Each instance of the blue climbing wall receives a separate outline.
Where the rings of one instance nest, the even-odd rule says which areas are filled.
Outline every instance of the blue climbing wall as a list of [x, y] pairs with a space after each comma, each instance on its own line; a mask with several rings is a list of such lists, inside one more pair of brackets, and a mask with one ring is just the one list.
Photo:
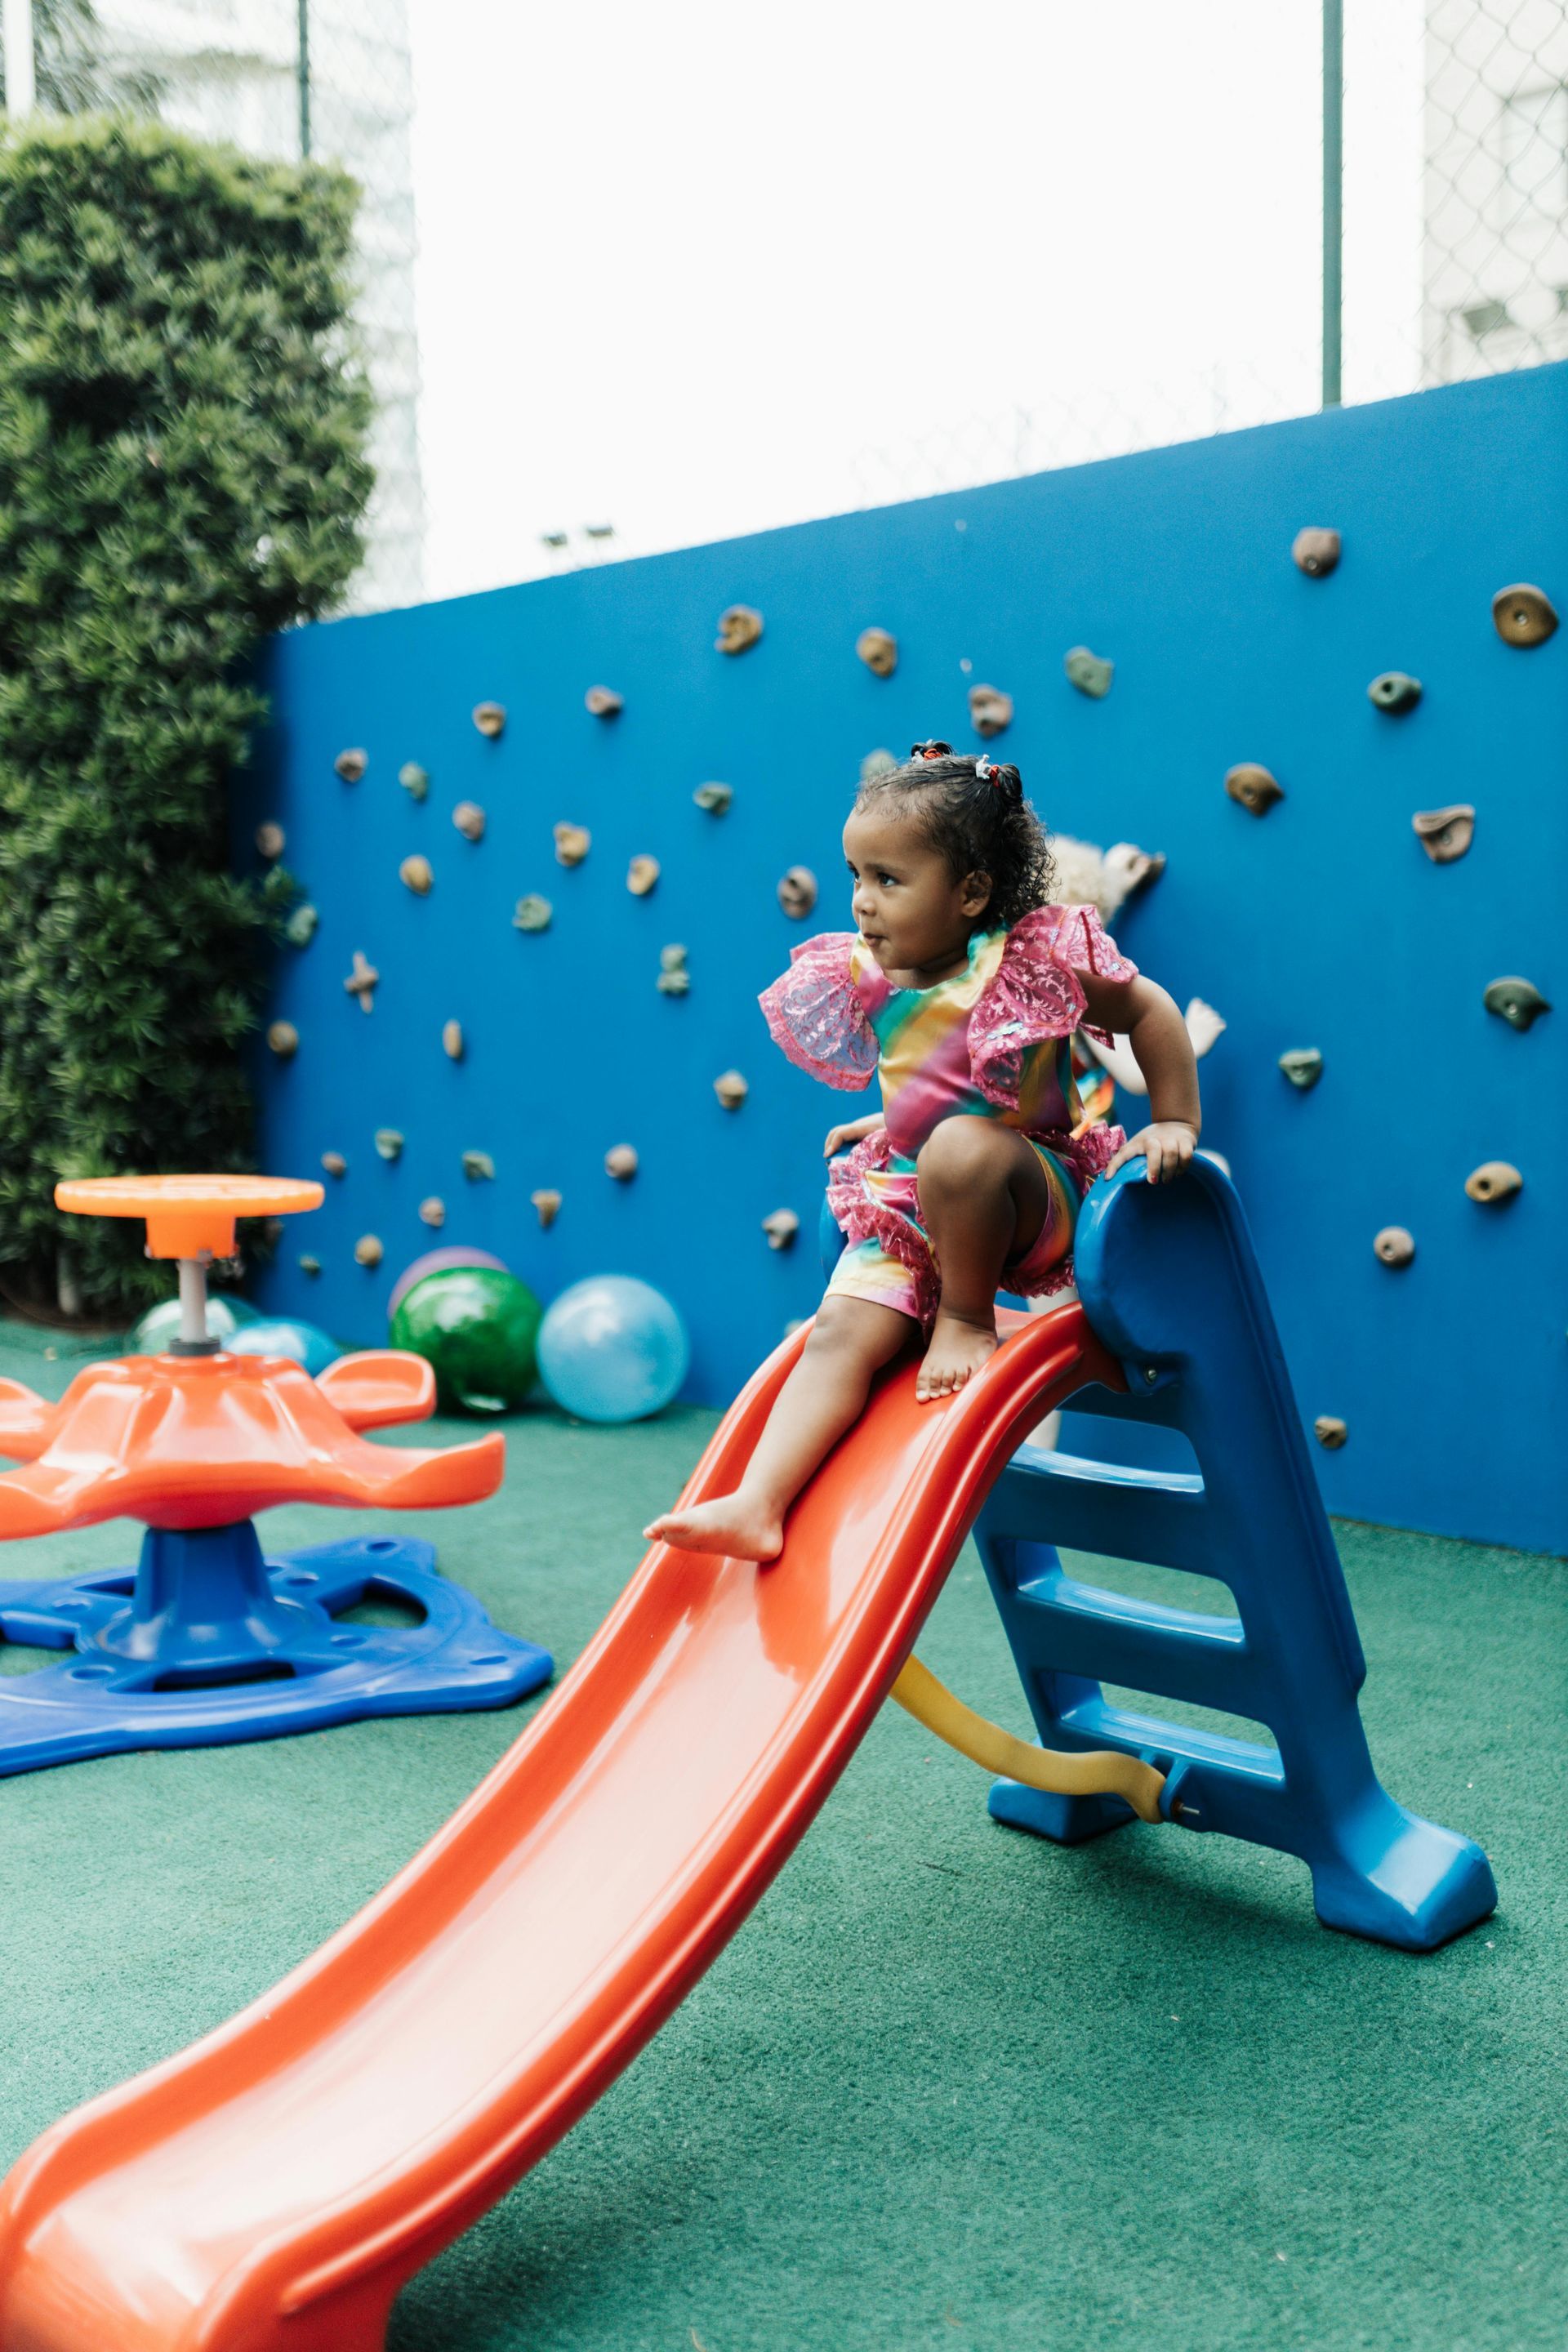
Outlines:
[[[321, 1213], [293, 1227], [259, 1294], [360, 1342], [380, 1339], [392, 1279], [418, 1251], [453, 1240], [496, 1249], [545, 1297], [590, 1271], [631, 1270], [668, 1290], [692, 1329], [691, 1396], [721, 1402], [818, 1291], [813, 1236], [826, 1126], [868, 1107], [792, 1071], [767, 1042], [753, 998], [811, 929], [848, 927], [837, 835], [865, 753], [936, 732], [969, 745], [968, 686], [988, 681], [1016, 698], [1004, 749], [1054, 827], [1166, 852], [1169, 869], [1117, 925], [1124, 947], [1179, 998], [1208, 998], [1230, 1025], [1204, 1067], [1208, 1139], [1228, 1155], [1252, 1223], [1304, 1416], [1342, 1415], [1349, 1444], [1315, 1456], [1331, 1508], [1354, 1516], [1544, 1549], [1567, 1549], [1568, 992], [1562, 910], [1568, 864], [1568, 629], [1531, 652], [1500, 643], [1489, 607], [1498, 586], [1532, 580], [1568, 608], [1568, 366], [1559, 366], [382, 616], [311, 626], [275, 641], [263, 665], [275, 718], [236, 794], [237, 855], [253, 871], [255, 824], [275, 818], [321, 925], [308, 948], [279, 950], [272, 1011], [300, 1032], [292, 1061], [258, 1051], [265, 1165], [306, 1174], [332, 1149], [350, 1162]], [[1411, 813], [1461, 800], [1479, 811], [1470, 854], [1436, 866], [1412, 834]], [[1520, 972], [1564, 1006], [1520, 1034], [1481, 1008], [1484, 984]], [[1287, 798], [1259, 820], [1226, 797], [1224, 772], [1241, 760], [1268, 765]], [[1331, 578], [1304, 578], [1289, 551], [1304, 523], [1337, 525], [1345, 552]], [[1505, 1208], [1474, 1206], [1463, 1179], [1488, 1158], [1516, 1162], [1525, 1189]], [[1063, 676], [1063, 651], [1083, 642], [1117, 664], [1110, 697], [1088, 700]], [[718, 613], [736, 600], [763, 610], [765, 635], [739, 658], [713, 650]], [[1425, 681], [1420, 707], [1394, 719], [1368, 702], [1367, 681], [1392, 667]], [[822, 904], [805, 926], [781, 913], [773, 886], [797, 862], [820, 877]], [[897, 675], [880, 682], [854, 656], [868, 624], [898, 635]], [[1412, 1229], [1418, 1255], [1403, 1273], [1375, 1261], [1372, 1235], [1387, 1223]], [[1281, 1050], [1306, 1045], [1323, 1051], [1321, 1083], [1299, 1093], [1276, 1067]], [[689, 950], [690, 994], [670, 999], [654, 985], [665, 944]], [[382, 975], [368, 1017], [342, 986], [357, 948]], [[592, 853], [572, 871], [554, 862], [552, 824], [587, 826]], [[773, 1254], [760, 1225], [780, 1205], [800, 1213], [800, 1245]], [[524, 936], [510, 917], [525, 891], [553, 901], [552, 929]], [[732, 1066], [751, 1080], [743, 1109], [722, 1110], [710, 1082]], [[627, 893], [626, 866], [640, 852], [663, 866], [650, 898]], [[397, 877], [410, 852], [430, 857], [435, 888], [416, 898]], [[600, 681], [626, 696], [618, 719], [590, 718], [583, 695]], [[603, 1155], [625, 1140], [641, 1155], [633, 1182], [611, 1181]], [[506, 706], [504, 735], [485, 740], [469, 714], [484, 698]], [[548, 1186], [564, 1196], [558, 1222], [541, 1231], [528, 1195]], [[349, 745], [369, 752], [363, 781], [341, 782], [331, 762]], [[449, 821], [463, 798], [487, 812], [477, 845]], [[705, 780], [733, 786], [726, 816], [692, 804]], [[423, 805], [396, 781], [410, 760], [430, 773]], [[492, 1155], [494, 1181], [465, 1179], [464, 1150]], [[374, 1152], [380, 1127], [406, 1135], [395, 1165]], [[385, 1244], [375, 1273], [353, 1259], [363, 1234]], [[466, 1058], [443, 1053], [447, 1020], [463, 1024]], [[416, 1215], [430, 1194], [448, 1211], [439, 1234]]]

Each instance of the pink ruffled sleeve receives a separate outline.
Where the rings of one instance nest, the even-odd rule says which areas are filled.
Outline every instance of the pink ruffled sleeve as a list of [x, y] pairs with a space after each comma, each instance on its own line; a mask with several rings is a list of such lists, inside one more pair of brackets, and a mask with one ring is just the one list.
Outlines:
[[876, 1071], [879, 1056], [878, 1039], [851, 976], [850, 961], [857, 933], [821, 934], [792, 950], [790, 969], [758, 999], [773, 1040], [794, 1064], [832, 1087], [844, 1090], [863, 1090]]
[[1084, 1024], [1086, 1003], [1078, 971], [1117, 981], [1136, 977], [1137, 967], [1121, 955], [1091, 905], [1040, 907], [1024, 917], [1009, 932], [999, 968], [971, 1018], [969, 1039], [973, 1081], [986, 1099], [1005, 1109], [1016, 1107], [1026, 1054], [1044, 1041], [1062, 1037], [1079, 1028], [1109, 1044], [1109, 1034]]

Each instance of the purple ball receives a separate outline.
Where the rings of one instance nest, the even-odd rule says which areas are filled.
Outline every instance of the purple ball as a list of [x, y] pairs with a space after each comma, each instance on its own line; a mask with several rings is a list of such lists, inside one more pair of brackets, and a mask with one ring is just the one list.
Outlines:
[[411, 1288], [428, 1275], [455, 1268], [483, 1268], [504, 1272], [511, 1271], [500, 1258], [480, 1249], [458, 1245], [447, 1245], [425, 1254], [411, 1263], [399, 1276], [394, 1287], [388, 1305], [389, 1320]]

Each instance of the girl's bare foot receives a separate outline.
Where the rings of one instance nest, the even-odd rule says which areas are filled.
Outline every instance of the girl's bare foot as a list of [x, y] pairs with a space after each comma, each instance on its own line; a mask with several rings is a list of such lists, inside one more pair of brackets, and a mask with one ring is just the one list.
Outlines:
[[977, 1373], [999, 1344], [994, 1323], [973, 1323], [945, 1309], [938, 1309], [926, 1355], [917, 1379], [916, 1395], [919, 1402], [928, 1402], [958, 1392]]
[[646, 1538], [662, 1540], [679, 1549], [714, 1553], [762, 1562], [776, 1559], [783, 1548], [783, 1516], [765, 1503], [759, 1503], [743, 1491], [663, 1515], [644, 1529]]

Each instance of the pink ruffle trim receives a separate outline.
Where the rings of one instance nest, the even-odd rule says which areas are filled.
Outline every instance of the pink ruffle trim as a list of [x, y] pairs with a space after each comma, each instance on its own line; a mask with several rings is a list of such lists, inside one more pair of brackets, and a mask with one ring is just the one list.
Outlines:
[[758, 998], [772, 1037], [792, 1063], [830, 1086], [844, 1090], [863, 1090], [876, 1071], [879, 1055], [878, 1039], [849, 974], [849, 960], [857, 934], [821, 934], [792, 950], [790, 969]]
[[[1100, 978], [1121, 981], [1136, 976], [1137, 967], [1120, 954], [1091, 905], [1047, 906], [1026, 914], [1008, 935], [998, 970], [975, 1008], [970, 1023], [969, 1045], [973, 1081], [984, 1097], [1000, 1108], [1016, 1108], [1026, 1055], [1042, 1041], [1065, 1036], [1084, 1025], [1085, 996], [1076, 971], [1086, 969]], [[1105, 1032], [1090, 1027], [1086, 1034], [1110, 1042]]]

